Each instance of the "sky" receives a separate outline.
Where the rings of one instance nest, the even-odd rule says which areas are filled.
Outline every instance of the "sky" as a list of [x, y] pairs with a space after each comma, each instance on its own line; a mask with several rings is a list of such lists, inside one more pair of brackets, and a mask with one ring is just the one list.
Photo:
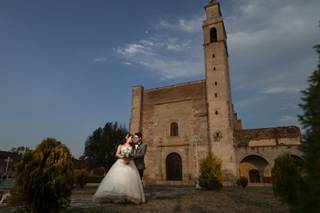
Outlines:
[[[189, 81], [204, 79], [204, 68], [202, 30], [201, 24], [204, 19], [204, 6], [210, 0], [134, 0], [54, 0], [1, 0], [0, 5], [0, 150], [7, 150], [19, 146], [27, 146], [33, 148], [47, 137], [54, 137], [67, 145], [76, 158], [83, 153], [85, 140], [96, 129], [103, 126], [107, 122], [116, 122], [129, 127], [132, 85], [144, 85], [145, 89]], [[308, 76], [316, 69], [317, 55], [312, 47], [320, 42], [319, 19], [320, 21], [320, 1], [316, 0], [303, 1], [299, 0], [220, 0], [228, 38], [228, 45], [233, 104], [245, 128], [257, 128], [292, 125], [298, 125], [297, 116], [301, 111], [298, 106], [301, 101], [301, 91], [307, 87]]]

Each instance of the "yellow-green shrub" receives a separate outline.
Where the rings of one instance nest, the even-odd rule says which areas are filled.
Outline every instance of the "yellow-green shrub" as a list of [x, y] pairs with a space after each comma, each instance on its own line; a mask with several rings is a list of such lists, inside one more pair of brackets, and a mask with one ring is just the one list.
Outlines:
[[213, 155], [209, 155], [204, 159], [203, 159], [200, 165], [200, 172], [199, 183], [201, 187], [206, 189], [219, 191], [222, 187], [223, 179], [223, 177], [221, 169], [221, 161], [214, 156]]
[[73, 186], [73, 175], [71, 155], [67, 147], [56, 140], [51, 138], [47, 138], [33, 151], [29, 151], [24, 154], [21, 160], [17, 165], [17, 170], [15, 186], [11, 191], [11, 196], [9, 200], [9, 204], [16, 206], [26, 206], [27, 210], [35, 213], [42, 212], [57, 212], [67, 207], [70, 201], [69, 198], [72, 192]]

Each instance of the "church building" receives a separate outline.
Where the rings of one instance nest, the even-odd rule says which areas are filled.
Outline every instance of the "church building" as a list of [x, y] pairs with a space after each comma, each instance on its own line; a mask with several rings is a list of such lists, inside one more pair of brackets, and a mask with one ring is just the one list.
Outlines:
[[227, 36], [219, 4], [216, 0], [211, 0], [205, 7], [206, 18], [203, 22], [203, 40], [205, 71], [203, 80], [188, 82], [157, 88], [146, 89], [141, 85], [133, 87], [130, 126], [130, 132], [134, 133], [139, 131], [143, 133], [143, 141], [149, 145], [145, 158], [146, 168], [144, 176], [144, 182], [152, 184], [168, 184], [179, 185], [194, 184], [199, 176], [199, 169], [201, 160], [211, 153], [221, 160], [225, 183], [234, 183], [239, 176], [246, 176], [251, 183], [271, 183], [271, 171], [275, 158], [282, 154], [287, 153], [298, 158], [301, 154], [298, 149], [300, 142], [300, 128], [293, 126], [250, 129], [243, 129], [241, 122], [233, 108], [228, 60]]

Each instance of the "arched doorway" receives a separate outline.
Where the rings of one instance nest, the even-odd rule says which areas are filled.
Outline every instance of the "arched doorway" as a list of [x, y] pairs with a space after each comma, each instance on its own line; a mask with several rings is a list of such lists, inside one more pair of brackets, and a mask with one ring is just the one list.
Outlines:
[[249, 172], [249, 181], [253, 183], [260, 183], [260, 175], [258, 170], [256, 169], [251, 169]]
[[250, 183], [271, 183], [271, 167], [267, 160], [264, 158], [260, 156], [256, 155], [250, 155], [243, 158], [243, 159], [240, 163], [239, 167], [240, 171], [240, 176], [244, 176], [247, 177]]
[[166, 159], [166, 170], [167, 180], [174, 181], [181, 181], [182, 179], [182, 160], [179, 154], [175, 153], [172, 153], [168, 155]]

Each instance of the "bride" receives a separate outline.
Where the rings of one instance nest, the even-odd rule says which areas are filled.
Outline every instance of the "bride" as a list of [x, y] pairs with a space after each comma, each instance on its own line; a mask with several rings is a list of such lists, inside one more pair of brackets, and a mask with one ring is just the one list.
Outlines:
[[145, 202], [145, 198], [143, 188], [139, 174], [134, 162], [130, 157], [132, 150], [132, 145], [131, 147], [132, 139], [132, 135], [128, 134], [126, 137], [126, 143], [118, 146], [116, 156], [118, 159], [113, 165], [103, 179], [93, 197], [93, 200], [99, 202], [132, 202], [138, 204]]

